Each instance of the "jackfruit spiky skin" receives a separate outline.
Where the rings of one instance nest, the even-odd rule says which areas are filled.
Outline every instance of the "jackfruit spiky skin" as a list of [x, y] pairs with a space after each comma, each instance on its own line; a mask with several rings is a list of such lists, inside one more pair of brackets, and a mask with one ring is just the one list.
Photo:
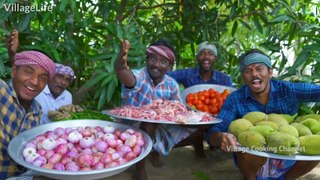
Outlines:
[[289, 124], [294, 127], [298, 130], [299, 136], [299, 137], [308, 135], [312, 135], [312, 134], [311, 130], [307, 127], [299, 123], [291, 123], [293, 124]]
[[241, 133], [240, 133], [238, 138], [238, 142], [243, 146], [248, 147], [252, 149], [259, 149], [264, 148], [266, 144], [266, 140], [262, 135], [257, 132], [251, 131], [245, 131]]
[[281, 132], [291, 135], [297, 138], [299, 137], [299, 133], [297, 129], [293, 126], [289, 125], [284, 125], [280, 126], [280, 127], [278, 131]]
[[309, 135], [300, 137], [299, 136], [300, 148], [299, 147], [301, 155], [302, 154], [309, 155], [320, 155], [320, 135]]
[[320, 122], [315, 119], [311, 118], [309, 118], [305, 119], [305, 120], [301, 122], [301, 124], [307, 127], [311, 130], [312, 134], [315, 134], [320, 131]]
[[237, 137], [238, 137], [241, 132], [246, 131], [251, 127], [254, 125], [248, 120], [246, 119], [237, 119], [233, 121], [232, 121], [229, 126], [228, 130], [229, 132]]
[[262, 112], [254, 111], [252, 112], [250, 112], [244, 115], [242, 118], [249, 120], [253, 125], [257, 124], [258, 122], [268, 120], [268, 115]]
[[283, 125], [287, 125], [289, 124], [287, 120], [280, 115], [278, 114], [274, 114], [274, 113], [272, 114], [268, 114], [268, 120], [276, 123], [280, 126]]
[[277, 154], [286, 155], [291, 155], [297, 152], [300, 144], [298, 139], [291, 135], [280, 132], [278, 132], [271, 134], [267, 139], [267, 146], [270, 151]]
[[265, 138], [266, 138], [273, 133], [277, 132], [271, 127], [267, 126], [254, 126], [250, 128], [249, 131], [253, 131], [257, 132], [263, 136]]
[[277, 123], [270, 121], [261, 121], [257, 123], [256, 126], [268, 126], [272, 128], [277, 131], [279, 129], [279, 125]]

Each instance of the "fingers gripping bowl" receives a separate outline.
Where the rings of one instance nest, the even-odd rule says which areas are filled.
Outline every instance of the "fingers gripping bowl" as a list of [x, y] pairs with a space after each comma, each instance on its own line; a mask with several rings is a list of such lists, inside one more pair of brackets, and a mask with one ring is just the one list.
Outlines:
[[[138, 162], [148, 155], [151, 150], [152, 146], [152, 142], [150, 137], [144, 132], [139, 129], [129, 126], [121, 124], [99, 120], [75, 120], [69, 121], [55, 122], [38, 126], [23, 132], [14, 138], [10, 143], [8, 149], [9, 154], [14, 161], [23, 166], [38, 173], [40, 175], [56, 179], [73, 179], [82, 180], [97, 179], [111, 176], [122, 172], [127, 169], [134, 164]], [[65, 171], [49, 169], [44, 168], [33, 165], [24, 160], [23, 151], [27, 144], [38, 136], [47, 132], [52, 131], [57, 128], [61, 127], [66, 128], [91, 127], [95, 127], [97, 126], [103, 127], [107, 126], [111, 126], [122, 131], [126, 131], [128, 129], [132, 129], [137, 132], [141, 133], [145, 143], [141, 149], [141, 153], [135, 158], [122, 164], [106, 168], [96, 170], [80, 171]]]

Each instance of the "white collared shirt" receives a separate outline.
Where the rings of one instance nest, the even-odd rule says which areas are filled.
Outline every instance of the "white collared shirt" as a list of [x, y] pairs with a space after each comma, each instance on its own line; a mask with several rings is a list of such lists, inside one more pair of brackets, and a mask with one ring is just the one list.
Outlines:
[[52, 95], [49, 89], [48, 85], [46, 85], [46, 86], [42, 92], [37, 96], [35, 98], [40, 104], [42, 108], [43, 113], [42, 117], [40, 121], [40, 124], [43, 124], [51, 122], [48, 116], [48, 111], [52, 110], [56, 110], [62, 106], [72, 104], [72, 97], [71, 93], [67, 90], [63, 91], [62, 94], [55, 99]]

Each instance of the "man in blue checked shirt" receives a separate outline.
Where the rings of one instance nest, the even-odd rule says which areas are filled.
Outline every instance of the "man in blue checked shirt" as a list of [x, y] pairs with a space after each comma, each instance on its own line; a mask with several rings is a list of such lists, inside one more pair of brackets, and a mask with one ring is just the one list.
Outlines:
[[194, 85], [201, 84], [215, 84], [228, 86], [232, 87], [232, 80], [230, 76], [224, 73], [213, 68], [215, 63], [218, 59], [218, 52], [216, 46], [205, 41], [198, 45], [196, 56], [196, 60], [199, 66], [193, 68], [181, 69], [173, 71], [169, 71], [167, 74], [175, 79], [178, 83], [183, 85], [185, 89], [186, 88]]
[[[270, 58], [259, 50], [254, 49], [248, 51], [240, 56], [240, 68], [245, 85], [228, 96], [218, 116], [223, 122], [215, 125], [210, 128], [208, 134], [208, 140], [211, 145], [220, 147], [223, 151], [228, 152], [228, 149], [235, 149], [238, 143], [235, 136], [227, 132], [229, 126], [232, 121], [243, 117], [247, 112], [258, 111], [268, 114], [273, 113], [295, 115], [298, 111], [298, 102], [318, 102], [320, 99], [320, 86], [308, 83], [296, 83], [276, 80], [272, 79], [272, 67]], [[295, 179], [311, 171], [320, 162], [316, 161], [302, 161], [284, 160], [260, 157], [246, 153], [235, 152], [234, 157], [235, 163], [243, 174], [245, 179]]]
[[[198, 45], [196, 53], [196, 61], [198, 62], [198, 66], [193, 68], [181, 69], [173, 71], [169, 71], [167, 74], [172, 77], [180, 84], [187, 88], [194, 85], [203, 84], [216, 84], [221, 85], [228, 86], [232, 87], [232, 80], [230, 76], [218, 70], [214, 69], [214, 65], [218, 58], [218, 52], [216, 46], [206, 41], [204, 41]], [[192, 142], [197, 156], [202, 158], [206, 157], [204, 150], [203, 141], [204, 135], [201, 136], [199, 135], [195, 142]], [[198, 134], [203, 134], [207, 128], [207, 126], [198, 126], [199, 128]]]

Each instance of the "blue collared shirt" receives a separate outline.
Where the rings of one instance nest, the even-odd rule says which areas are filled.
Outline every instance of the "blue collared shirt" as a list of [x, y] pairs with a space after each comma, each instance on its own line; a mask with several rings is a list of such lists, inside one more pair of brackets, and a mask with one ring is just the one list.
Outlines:
[[299, 102], [318, 102], [320, 99], [320, 86], [318, 85], [307, 83], [298, 83], [275, 80], [271, 80], [271, 89], [268, 103], [265, 105], [261, 104], [252, 97], [250, 93], [250, 89], [246, 86], [244, 86], [229, 95], [224, 103], [218, 116], [218, 118], [223, 120], [222, 122], [211, 127], [208, 132], [208, 137], [215, 132], [227, 132], [229, 126], [232, 121], [241, 118], [249, 112], [255, 111], [259, 111], [268, 114], [272, 113], [285, 114], [293, 115], [298, 112]]
[[213, 75], [210, 80], [206, 81], [201, 78], [200, 73], [199, 67], [195, 67], [197, 68], [180, 69], [182, 70], [169, 71], [167, 74], [175, 79], [179, 84], [184, 84], [182, 85], [186, 88], [194, 85], [201, 84], [216, 84], [228, 86], [232, 87], [232, 81], [231, 77], [226, 74], [216, 70], [212, 71], [214, 72]]

